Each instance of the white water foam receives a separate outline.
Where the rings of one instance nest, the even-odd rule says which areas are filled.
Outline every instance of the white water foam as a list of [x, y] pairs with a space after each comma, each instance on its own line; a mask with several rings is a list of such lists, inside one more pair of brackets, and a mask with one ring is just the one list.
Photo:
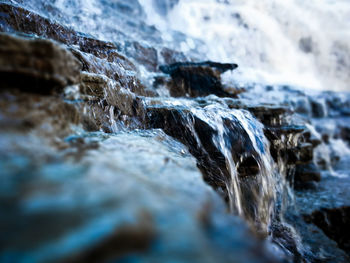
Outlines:
[[[286, 0], [282, 1], [272, 0], [237, 0], [233, 1], [197, 0], [182, 0], [164, 17], [158, 14], [153, 7], [153, 0], [140, 0], [148, 16], [148, 23], [153, 24], [162, 32], [164, 40], [174, 40], [182, 51], [187, 52], [195, 49], [201, 53], [206, 54], [206, 58], [222, 62], [237, 62], [240, 66], [239, 70], [234, 72], [233, 78], [242, 82], [256, 82], [272, 84], [287, 84], [323, 90], [350, 90], [350, 2], [346, 0], [328, 0], [318, 1]], [[178, 44], [170, 34], [171, 30], [177, 30], [193, 38], [203, 41], [204, 45], [196, 46], [194, 41], [190, 38]]]

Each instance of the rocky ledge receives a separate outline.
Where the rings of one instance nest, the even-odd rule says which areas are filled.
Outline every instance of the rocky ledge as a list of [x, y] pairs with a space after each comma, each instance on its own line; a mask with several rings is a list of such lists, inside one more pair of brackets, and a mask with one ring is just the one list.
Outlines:
[[[0, 226], [2, 230], [0, 262], [104, 262], [117, 261], [163, 262], [168, 259], [190, 262], [331, 262], [336, 256], [339, 263], [348, 261], [349, 242], [341, 230], [346, 227], [347, 207], [323, 209], [303, 216], [296, 214], [294, 227], [308, 237], [313, 232], [304, 228], [309, 222], [324, 232], [321, 250], [331, 244], [333, 255], [319, 255], [310, 240], [305, 244], [315, 250], [310, 254], [305, 252], [294, 229], [284, 221], [284, 200], [288, 190], [303, 194], [318, 187], [317, 182], [321, 182], [321, 166], [315, 164], [315, 155], [319, 146], [326, 143], [326, 138], [317, 136], [307, 120], [299, 117], [309, 111], [279, 103], [254, 103], [240, 95], [250, 91], [223, 85], [220, 76], [223, 72], [236, 69], [237, 64], [225, 64], [208, 61], [198, 62], [164, 46], [159, 51], [132, 40], [119, 43], [102, 41], [78, 32], [15, 4], [0, 3], [0, 73], [2, 80], [0, 91], [0, 158], [2, 184], [0, 193], [1, 213]], [[145, 68], [152, 77], [151, 85], [139, 76]], [[313, 102], [310, 112], [316, 116], [321, 116], [317, 103]], [[346, 137], [346, 126], [337, 136]], [[273, 239], [267, 246], [263, 240], [269, 236]], [[171, 97], [161, 97], [165, 90]]]

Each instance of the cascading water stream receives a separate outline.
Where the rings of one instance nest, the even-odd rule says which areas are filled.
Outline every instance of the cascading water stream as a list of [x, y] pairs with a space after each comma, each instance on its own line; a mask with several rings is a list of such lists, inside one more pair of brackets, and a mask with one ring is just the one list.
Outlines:
[[[256, 231], [265, 235], [269, 232], [270, 223], [274, 215], [276, 201], [278, 193], [282, 195], [282, 189], [279, 189], [281, 180], [279, 172], [276, 168], [269, 151], [270, 145], [264, 134], [264, 126], [248, 112], [244, 110], [234, 109], [230, 109], [221, 99], [214, 97], [202, 98], [206, 105], [201, 105], [195, 100], [170, 98], [151, 100], [145, 104], [161, 107], [173, 107], [175, 112], [179, 112], [180, 116], [181, 122], [190, 133], [198, 148], [196, 151], [203, 151], [209, 155], [209, 161], [205, 160], [206, 166], [214, 169], [211, 173], [210, 177], [215, 177], [223, 181], [224, 186], [230, 211], [239, 215], [247, 220]], [[200, 121], [212, 131], [204, 139], [202, 134], [203, 127], [199, 131], [196, 124]], [[223, 159], [223, 164], [217, 166], [211, 159], [213, 151], [217, 151], [219, 155], [218, 159]], [[202, 154], [194, 153], [200, 163], [203, 162]], [[167, 134], [177, 137], [170, 129]], [[185, 142], [189, 148], [194, 147], [185, 140]], [[212, 147], [208, 148], [208, 140]], [[207, 152], [210, 148], [212, 152]]]
[[[276, 2], [257, 4], [252, 1], [213, 1], [186, 0], [160, 2], [155, 0], [111, 1], [102, 0], [72, 1], [67, 0], [47, 1], [0, 0], [0, 4], [16, 4], [0, 6], [5, 10], [16, 10], [27, 19], [35, 20], [28, 28], [19, 26], [4, 30], [16, 36], [19, 27], [27, 38], [37, 38], [34, 23], [38, 21], [49, 28], [38, 27], [38, 36], [59, 41], [47, 45], [63, 45], [56, 50], [71, 52], [72, 61], [77, 60], [81, 63], [80, 78], [75, 85], [65, 87], [61, 95], [78, 116], [71, 131], [79, 135], [65, 138], [60, 147], [77, 147], [66, 151], [75, 152], [76, 158], [85, 160], [95, 179], [99, 177], [100, 170], [106, 169], [107, 178], [101, 178], [107, 182], [114, 176], [114, 167], [132, 174], [140, 186], [140, 197], [143, 193], [143, 183], [157, 193], [149, 200], [140, 200], [140, 207], [146, 204], [160, 210], [172, 203], [172, 194], [179, 190], [168, 186], [175, 182], [186, 198], [197, 191], [186, 192], [186, 187], [191, 188], [199, 183], [219, 200], [195, 212], [199, 220], [199, 236], [210, 236], [213, 225], [209, 214], [221, 205], [226, 220], [241, 217], [257, 235], [278, 244], [286, 255], [296, 256], [295, 262], [308, 253], [308, 247], [304, 246], [298, 233], [305, 223], [299, 229], [290, 222], [297, 218], [302, 221], [303, 213], [293, 215], [290, 211], [303, 197], [293, 189], [295, 174], [299, 173], [301, 180], [319, 181], [322, 162], [326, 167], [321, 173], [335, 177], [340, 150], [350, 156], [346, 143], [348, 127], [342, 127], [343, 131], [330, 135], [316, 131], [313, 116], [320, 119], [319, 126], [323, 127], [322, 118], [331, 116], [333, 111], [342, 118], [349, 115], [348, 102], [341, 97], [328, 101], [326, 92], [318, 102], [310, 96], [286, 86], [266, 85], [296, 79], [308, 86], [322, 87], [319, 75], [327, 70], [321, 66], [330, 61], [331, 67], [339, 67], [339, 79], [334, 79], [335, 71], [328, 76], [335, 84], [334, 89], [343, 89], [348, 76], [344, 74], [350, 65], [348, 57], [340, 58], [350, 48], [337, 34], [331, 35], [332, 46], [317, 46], [314, 39], [319, 39], [311, 28], [293, 34], [293, 28], [304, 23], [300, 20], [288, 26], [289, 16], [283, 17], [285, 8], [290, 7], [304, 14], [312, 12], [301, 10], [304, 5], [295, 0], [290, 0], [283, 4]], [[182, 166], [182, 154], [194, 159], [178, 178], [176, 174], [168, 180], [167, 174], [162, 172], [172, 160], [168, 156], [171, 151], [176, 152], [177, 165]], [[128, 148], [136, 139], [136, 147], [126, 157], [140, 156], [143, 162], [134, 174], [132, 162], [139, 163], [137, 157], [123, 166], [125, 149], [116, 149], [124, 137], [131, 140], [123, 147]], [[241, 70], [238, 74], [227, 72], [219, 79], [225, 65], [205, 60], [239, 62]], [[103, 165], [87, 160], [90, 151], [95, 151]], [[129, 180], [120, 173], [116, 183], [118, 190]], [[321, 195], [320, 204], [304, 214], [310, 214], [328, 202]], [[193, 183], [187, 176], [192, 168], [198, 175]], [[177, 88], [187, 91], [179, 98], [171, 92]], [[121, 139], [111, 140], [113, 144], [104, 143], [105, 138], [121, 135]], [[169, 194], [169, 203], [158, 203], [164, 193]], [[273, 36], [265, 32], [265, 26], [271, 26], [277, 34]], [[156, 147], [164, 144], [171, 145], [159, 154]], [[160, 158], [157, 162], [146, 157], [149, 152]], [[321, 12], [329, 4], [327, 0], [315, 13]], [[98, 136], [96, 145], [85, 138]], [[177, 203], [179, 210], [186, 201], [185, 197]], [[33, 123], [23, 119], [25, 130]], [[203, 247], [200, 239], [194, 242], [202, 251]], [[348, 169], [343, 160], [344, 180]], [[221, 26], [228, 21], [232, 28], [227, 25], [220, 33]], [[185, 178], [188, 184], [182, 189], [181, 181]], [[203, 95], [207, 88], [215, 95]], [[179, 76], [175, 76], [176, 67], [181, 67]], [[191, 25], [181, 32], [181, 24]], [[208, 30], [208, 38], [198, 33]], [[314, 60], [322, 62], [320, 68], [315, 66]], [[248, 83], [243, 78], [254, 73]], [[190, 84], [197, 81], [194, 93]], [[236, 89], [242, 82], [245, 86], [243, 90]], [[173, 17], [183, 17], [187, 19], [175, 21]], [[103, 151], [107, 149], [111, 151], [105, 158]], [[18, 8], [28, 8], [29, 14]], [[156, 214], [155, 221], [164, 216]], [[259, 81], [261, 85], [247, 85]], [[169, 67], [169, 73], [160, 69]], [[113, 158], [121, 163], [115, 166]], [[338, 207], [348, 203], [337, 202]], [[260, 18], [253, 21], [252, 14]], [[287, 22], [279, 28], [281, 20]], [[270, 75], [279, 76], [277, 81]], [[264, 21], [259, 26], [255, 21]], [[55, 103], [58, 98], [49, 98]], [[201, 174], [206, 184], [199, 179]], [[144, 167], [151, 167], [146, 173]], [[286, 66], [284, 60], [291, 62]], [[284, 35], [283, 28], [288, 29]]]

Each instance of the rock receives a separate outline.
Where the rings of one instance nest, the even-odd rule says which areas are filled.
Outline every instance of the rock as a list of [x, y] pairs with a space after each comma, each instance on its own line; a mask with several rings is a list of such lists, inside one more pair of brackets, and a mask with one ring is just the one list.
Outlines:
[[178, 52], [168, 48], [164, 47], [160, 52], [160, 54], [163, 59], [163, 63], [167, 64], [171, 64], [179, 62], [184, 62], [186, 61], [186, 57], [182, 52]]
[[152, 248], [151, 246], [157, 236], [155, 228], [152, 221], [151, 215], [142, 215], [138, 222], [134, 225], [130, 224], [126, 224], [121, 226], [117, 229], [110, 236], [105, 238], [102, 242], [97, 244], [93, 247], [69, 257], [64, 261], [68, 263], [89, 262], [105, 262], [134, 253], [145, 253]]
[[281, 136], [290, 135], [297, 135], [301, 133], [305, 130], [306, 127], [301, 125], [296, 125], [291, 124], [291, 125], [271, 126], [265, 126], [265, 135], [269, 138], [275, 138], [277, 139], [283, 137]]
[[145, 19], [146, 15], [141, 5], [138, 0], [122, 0], [109, 2], [108, 0], [107, 4], [105, 0], [103, 2], [103, 3], [106, 7], [107, 8], [113, 10], [118, 10], [118, 12], [130, 18], [134, 18], [135, 17]]
[[83, 52], [92, 54], [97, 57], [102, 59], [106, 59], [110, 62], [116, 63], [120, 65], [125, 69], [130, 70], [135, 70], [135, 66], [128, 60], [118, 52], [119, 48], [113, 43], [92, 38], [77, 32], [70, 28], [65, 27], [48, 19], [43, 17], [38, 14], [18, 6], [10, 4], [0, 3], [0, 15], [3, 19], [0, 25], [0, 31], [13, 33], [18, 32], [29, 34], [34, 34], [38, 36], [48, 38], [67, 45], [79, 47], [78, 48]]
[[310, 101], [312, 112], [312, 116], [316, 118], [322, 118], [326, 117], [327, 114], [326, 105], [324, 102], [325, 101], [319, 101], [316, 99], [310, 99]]
[[315, 148], [323, 142], [321, 141], [325, 138], [321, 138], [317, 135], [309, 130], [306, 130], [306, 131], [302, 133], [302, 137], [305, 142], [310, 143], [311, 143], [314, 148]]
[[109, 83], [108, 82], [108, 78], [103, 75], [95, 74], [85, 72], [81, 72], [81, 76], [80, 93], [91, 96], [95, 97], [95, 99], [104, 99], [106, 95], [106, 91], [108, 87]]
[[292, 100], [291, 103], [293, 107], [293, 110], [298, 113], [304, 115], [311, 116], [312, 112], [312, 111], [309, 99], [305, 96], [300, 96], [295, 99], [297, 100]]
[[12, 90], [0, 92], [0, 132], [21, 133], [36, 134], [42, 138], [48, 138], [50, 141], [55, 142], [57, 138], [63, 138], [72, 132], [74, 126], [80, 125], [81, 119], [81, 115], [78, 109], [75, 105], [63, 101], [62, 98], [55, 96], [44, 96], [32, 93], [25, 93], [21, 91]]
[[[274, 256], [264, 250], [264, 246], [252, 235], [244, 222], [238, 218], [227, 213], [225, 206], [217, 194], [204, 183], [193, 159], [184, 146], [158, 130], [121, 132], [117, 134], [89, 133], [67, 137], [66, 142], [71, 146], [62, 151], [49, 147], [42, 138], [26, 134], [20, 136], [14, 133], [0, 136], [0, 166], [8, 168], [0, 173], [2, 183], [0, 187], [0, 227], [2, 231], [0, 238], [0, 262], [19, 262], [31, 260], [38, 263], [55, 261], [60, 262], [167, 262], [170, 258], [178, 262], [255, 262], [259, 263], [275, 262]], [[79, 157], [79, 162], [75, 159], [77, 141], [86, 145], [94, 145]]]
[[205, 62], [196, 63], [190, 62], [176, 63], [166, 66], [160, 66], [160, 70], [165, 73], [170, 75], [174, 81], [169, 87], [171, 96], [178, 97], [183, 97], [187, 96], [192, 97], [204, 97], [213, 94], [222, 97], [235, 97], [235, 94], [231, 94], [225, 91], [221, 83], [221, 79], [220, 74], [228, 70], [232, 70], [238, 67], [236, 64], [224, 64], [207, 61]]
[[[224, 155], [213, 142], [213, 137], [217, 135], [217, 131], [213, 129], [210, 125], [185, 108], [181, 108], [162, 106], [148, 106], [146, 109], [146, 128], [161, 128], [164, 132], [180, 141], [186, 145], [193, 156], [196, 157], [198, 166], [204, 174], [204, 179], [210, 184], [215, 187], [219, 187], [224, 186], [227, 181], [230, 177], [227, 168]], [[240, 157], [245, 155], [250, 156], [256, 156], [257, 154], [254, 150], [249, 138], [244, 129], [240, 126], [238, 121], [234, 122], [228, 119], [223, 119], [224, 126], [227, 130], [226, 139], [230, 144], [232, 158], [238, 163], [240, 163]], [[248, 157], [247, 161], [242, 163], [239, 168], [241, 172], [253, 170], [256, 175], [256, 162], [250, 162]], [[241, 176], [249, 175], [241, 173]], [[247, 167], [243, 166], [246, 162]]]
[[[177, 106], [157, 104], [152, 105], [148, 102], [146, 109], [145, 120], [147, 129], [162, 129], [165, 133], [178, 140], [188, 147], [190, 153], [196, 158], [198, 167], [203, 175], [203, 179], [216, 190], [227, 202], [231, 210], [237, 213], [237, 206], [241, 207], [240, 213], [252, 226], [255, 231], [263, 236], [267, 234], [267, 227], [269, 219], [265, 212], [269, 209], [271, 203], [274, 197], [269, 191], [264, 192], [261, 187], [262, 183], [270, 184], [269, 174], [261, 172], [264, 168], [260, 151], [264, 152], [264, 142], [257, 138], [251, 139], [244, 127], [243, 121], [233, 115], [229, 115], [229, 111], [221, 115], [217, 113], [217, 124], [222, 123], [222, 126], [217, 127], [212, 123], [213, 119], [209, 112], [208, 119], [202, 116], [207, 116], [205, 111], [198, 108], [194, 111], [184, 106]], [[233, 180], [237, 180], [237, 189], [240, 199], [236, 199], [233, 190], [234, 189]], [[224, 146], [226, 150], [220, 148]], [[235, 179], [237, 175], [239, 180]], [[255, 205], [259, 202], [259, 206]]]
[[119, 83], [119, 85], [138, 95], [143, 96], [153, 96], [157, 95], [153, 91], [146, 89], [144, 85], [142, 85], [140, 81], [137, 77], [135, 72], [127, 70], [118, 63], [109, 62], [104, 59], [99, 58], [93, 55], [76, 50], [72, 49], [71, 51], [82, 64], [83, 66], [83, 71], [104, 76], [103, 78], [108, 78], [115, 81]]
[[326, 235], [330, 238], [337, 242], [338, 246], [349, 254], [350, 254], [350, 232], [349, 228], [350, 222], [350, 207], [346, 206], [335, 208], [323, 208], [319, 210], [315, 211], [310, 215], [305, 215], [304, 218], [306, 222], [315, 224], [318, 227], [323, 230]]
[[296, 163], [301, 164], [310, 163], [313, 159], [313, 154], [314, 146], [310, 143], [302, 143], [298, 145], [298, 154], [299, 152], [298, 158], [298, 162]]
[[314, 146], [313, 148], [312, 144], [306, 143], [298, 143], [295, 147], [291, 147], [287, 149], [286, 153], [287, 157], [287, 163], [290, 164], [305, 164], [310, 163], [313, 159], [313, 152]]
[[350, 125], [348, 126], [347, 126], [344, 125], [339, 127], [340, 131], [339, 134], [340, 138], [341, 138], [346, 141], [349, 146], [350, 144]]
[[158, 62], [158, 58], [157, 51], [155, 48], [146, 46], [138, 42], [134, 41], [132, 42], [126, 42], [125, 45], [125, 49], [126, 55], [133, 58], [139, 63], [144, 66], [150, 71], [157, 71]]
[[248, 106], [247, 109], [248, 110], [261, 122], [265, 125], [270, 126], [281, 126], [284, 124], [285, 120], [286, 114], [289, 110], [285, 107], [278, 106], [274, 105], [266, 105], [262, 104], [264, 105], [254, 106]]
[[81, 66], [79, 62], [71, 53], [61, 46], [51, 41], [47, 40], [32, 38], [33, 39], [12, 36], [7, 34], [0, 34], [0, 73], [2, 77], [2, 88], [16, 88], [23, 91], [44, 94], [51, 94], [55, 92], [61, 92], [65, 86], [79, 83]]
[[319, 170], [315, 164], [314, 163], [310, 163], [308, 164], [302, 164], [296, 165], [295, 171], [293, 179], [293, 184], [294, 188], [298, 189], [302, 189], [312, 187], [313, 182], [319, 182], [321, 179], [321, 175]]

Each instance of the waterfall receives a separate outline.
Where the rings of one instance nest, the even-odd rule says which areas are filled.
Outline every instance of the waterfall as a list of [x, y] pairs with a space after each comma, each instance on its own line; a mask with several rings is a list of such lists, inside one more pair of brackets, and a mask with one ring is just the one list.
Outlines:
[[[0, 253], [0, 261], [4, 258], [24, 260], [28, 254], [36, 261], [45, 262], [52, 252], [62, 260], [84, 262], [95, 254], [107, 261], [110, 252], [122, 260], [131, 253], [139, 254], [147, 262], [163, 262], [176, 255], [179, 261], [214, 262], [220, 254], [220, 262], [250, 262], [249, 257], [239, 256], [241, 248], [253, 257], [252, 262], [295, 262], [315, 262], [321, 259], [347, 261], [341, 232], [328, 219], [329, 214], [346, 213], [349, 205], [346, 190], [348, 185], [350, 152], [349, 139], [350, 94], [344, 91], [349, 90], [350, 50], [349, 20], [350, 6], [345, 0], [323, 2], [294, 0], [279, 1], [227, 0], [78, 0], [0, 0], [0, 70], [4, 87], [0, 91], [0, 142], [4, 147], [0, 152], [5, 187], [1, 186], [0, 200], [10, 211], [0, 224], [15, 232], [4, 254]], [[26, 227], [37, 229], [37, 217], [49, 233], [22, 254], [21, 235], [29, 245], [33, 235]], [[55, 232], [60, 220], [68, 224]], [[75, 204], [78, 212], [82, 211], [83, 216], [75, 215]], [[264, 256], [276, 248], [274, 255]], [[52, 238], [62, 231], [58, 239]]]
[[[171, 30], [176, 30], [189, 36], [178, 44], [183, 52], [192, 52], [199, 49], [202, 54], [206, 54], [208, 59], [226, 62], [235, 61], [240, 65], [239, 73], [235, 74], [234, 79], [239, 83], [254, 82], [276, 84], [288, 84], [310, 88], [325, 90], [349, 90], [350, 50], [350, 42], [349, 23], [350, 8], [346, 0], [338, 1], [302, 1], [298, 0], [278, 1], [250, 1], [182, 0], [170, 10], [165, 17], [156, 12], [152, 6], [152, 0], [141, 0], [146, 11], [149, 23], [153, 24], [163, 32], [163, 39], [177, 40], [170, 34]], [[200, 39], [205, 46], [200, 43], [197, 45], [193, 39]]]

